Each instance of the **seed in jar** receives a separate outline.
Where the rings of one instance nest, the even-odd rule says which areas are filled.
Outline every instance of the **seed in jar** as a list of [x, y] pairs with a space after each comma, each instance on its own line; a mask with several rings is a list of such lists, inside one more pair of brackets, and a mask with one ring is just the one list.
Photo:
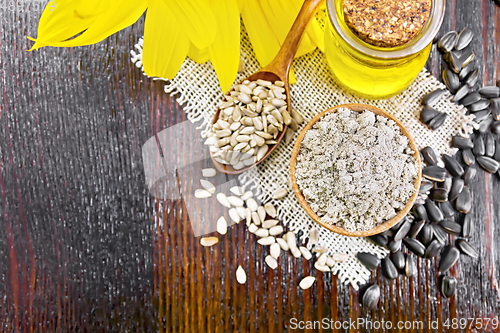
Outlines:
[[200, 243], [202, 246], [209, 247], [215, 245], [220, 240], [216, 237], [204, 237], [200, 239]]

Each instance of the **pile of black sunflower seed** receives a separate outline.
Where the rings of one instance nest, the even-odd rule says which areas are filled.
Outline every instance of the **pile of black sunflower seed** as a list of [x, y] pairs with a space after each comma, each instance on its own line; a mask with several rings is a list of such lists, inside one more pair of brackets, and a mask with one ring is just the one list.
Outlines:
[[[411, 213], [397, 225], [385, 232], [368, 238], [373, 242], [388, 249], [392, 252], [382, 260], [370, 253], [359, 253], [358, 258], [368, 269], [373, 270], [382, 265], [382, 275], [389, 279], [395, 279], [400, 273], [406, 276], [411, 276], [417, 273], [414, 255], [402, 252], [403, 244], [412, 254], [426, 259], [439, 258], [439, 271], [441, 275], [440, 289], [443, 296], [448, 298], [455, 294], [457, 279], [445, 274], [458, 260], [461, 253], [474, 258], [478, 258], [478, 252], [466, 241], [474, 234], [474, 222], [468, 214], [471, 208], [472, 200], [468, 185], [475, 177], [477, 172], [476, 163], [487, 172], [500, 174], [500, 79], [495, 86], [488, 86], [476, 89], [479, 75], [479, 71], [474, 62], [474, 53], [467, 48], [473, 37], [469, 29], [465, 28], [459, 33], [452, 30], [439, 39], [438, 46], [443, 52], [447, 64], [442, 71], [442, 80], [453, 95], [452, 100], [465, 106], [468, 114], [474, 114], [476, 122], [479, 126], [469, 138], [456, 135], [451, 140], [451, 145], [460, 151], [454, 156], [442, 155], [440, 160], [431, 147], [427, 147], [421, 150], [421, 156], [426, 165], [422, 171], [425, 180], [421, 183], [420, 193], [428, 195], [424, 203], [414, 205]], [[440, 127], [448, 115], [433, 108], [437, 101], [445, 94], [446, 90], [438, 89], [424, 96], [422, 103], [424, 107], [421, 113], [421, 121], [434, 130]], [[371, 285], [365, 291], [361, 299], [363, 305], [373, 308], [378, 304], [381, 289], [376, 285]]]

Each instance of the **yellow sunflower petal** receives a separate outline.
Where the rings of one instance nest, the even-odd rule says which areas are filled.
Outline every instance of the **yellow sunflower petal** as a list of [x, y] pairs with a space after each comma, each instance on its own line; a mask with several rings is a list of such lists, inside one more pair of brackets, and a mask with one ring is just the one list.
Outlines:
[[190, 47], [188, 53], [188, 57], [192, 60], [200, 64], [204, 63], [209, 60], [209, 57], [208, 48], [206, 48], [202, 50], [198, 49], [194, 44], [190, 43]]
[[150, 76], [172, 79], [179, 69], [186, 57], [190, 46], [190, 42], [181, 25], [179, 25], [175, 13], [161, 0], [151, 0], [146, 16], [143, 49], [143, 65], [145, 73]]
[[217, 24], [217, 34], [212, 44], [207, 48], [210, 55], [210, 59], [217, 75], [222, 91], [226, 92], [231, 86], [235, 79], [238, 70], [240, 50], [240, 23], [238, 3], [234, 0], [215, 0], [212, 3]]
[[67, 47], [93, 44], [102, 40], [120, 30], [134, 23], [145, 12], [147, 5], [147, 0], [123, 0], [119, 2], [106, 0], [101, 2], [97, 0], [77, 1], [60, 0], [56, 4], [54, 10], [50, 11], [49, 6], [45, 9], [39, 24], [38, 35], [36, 42], [32, 49], [36, 49], [45, 46], [60, 46]]
[[[199, 49], [202, 50], [212, 43], [215, 37], [216, 31], [216, 23], [213, 12], [209, 4], [209, 0], [163, 0], [168, 7], [174, 12], [177, 18], [177, 22], [193, 44]], [[163, 24], [171, 24], [170, 22], [165, 20]]]

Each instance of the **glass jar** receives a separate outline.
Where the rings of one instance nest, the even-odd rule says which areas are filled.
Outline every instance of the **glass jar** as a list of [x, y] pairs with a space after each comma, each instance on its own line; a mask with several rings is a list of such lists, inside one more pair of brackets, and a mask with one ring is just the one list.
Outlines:
[[336, 82], [348, 91], [366, 98], [377, 99], [390, 97], [405, 89], [413, 80], [424, 66], [430, 53], [433, 39], [437, 35], [443, 19], [445, 8], [445, 0], [431, 0], [431, 11], [425, 24], [417, 35], [408, 43], [395, 47], [378, 47], [367, 43], [356, 36], [347, 25], [344, 19], [343, 0], [327, 0], [327, 7], [329, 18], [326, 23], [325, 36], [325, 53], [328, 64]]

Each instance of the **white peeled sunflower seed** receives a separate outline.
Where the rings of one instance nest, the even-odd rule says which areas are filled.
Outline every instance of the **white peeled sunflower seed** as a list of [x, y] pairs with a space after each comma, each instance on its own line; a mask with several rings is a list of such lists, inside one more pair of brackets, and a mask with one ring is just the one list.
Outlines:
[[204, 237], [200, 239], [200, 243], [202, 246], [209, 247], [215, 245], [220, 240], [216, 237]]
[[334, 266], [335, 262], [332, 257], [328, 257], [326, 263], [327, 266], [332, 267]]
[[227, 232], [227, 222], [224, 216], [222, 216], [218, 219], [217, 224], [217, 232], [222, 235], [226, 234]]
[[266, 220], [262, 222], [262, 225], [263, 227], [268, 229], [273, 227], [279, 223], [279, 220], [275, 220], [271, 219], [270, 220]]
[[309, 244], [313, 245], [317, 244], [318, 240], [318, 229], [317, 231], [316, 227], [312, 227], [309, 232]]
[[241, 197], [241, 199], [247, 201], [245, 200], [249, 200], [248, 199], [253, 197], [253, 193], [252, 191], [248, 191], [244, 193]]
[[272, 236], [267, 236], [269, 237], [264, 237], [259, 239], [257, 242], [261, 245], [270, 245], [274, 243], [275, 243], [275, 238]]
[[317, 263], [321, 265], [325, 265], [328, 257], [325, 253], [324, 253], [320, 255], [316, 261]]
[[300, 246], [299, 249], [303, 256], [306, 260], [310, 260], [312, 258], [312, 254], [311, 253], [306, 247]]
[[280, 234], [283, 233], [284, 230], [282, 226], [281, 225], [277, 225], [275, 226], [270, 228], [269, 230], [269, 234], [275, 236]]
[[257, 230], [253, 233], [257, 236], [260, 237], [268, 237], [270, 235], [268, 230], [266, 229], [261, 228]]
[[325, 248], [318, 245], [316, 245], [313, 249], [314, 252], [319, 253], [324, 253], [328, 251], [329, 250]]
[[251, 215], [252, 220], [254, 224], [259, 225], [261, 224], [261, 221], [259, 216], [257, 212], [252, 212]]
[[242, 207], [236, 207], [237, 212], [241, 219], [246, 219], [246, 208]]
[[292, 117], [298, 125], [302, 124], [303, 123], [303, 119], [301, 115], [295, 110], [292, 110], [291, 115]]
[[299, 282], [299, 287], [304, 290], [309, 289], [314, 283], [316, 279], [316, 278], [312, 276], [308, 276], [304, 278]]
[[205, 189], [212, 194], [214, 194], [216, 190], [215, 186], [209, 181], [202, 179], [201, 178], [200, 182], [203, 188]]
[[322, 265], [317, 262], [315, 262], [314, 267], [318, 270], [322, 272], [329, 272], [331, 268], [326, 265]]
[[235, 208], [231, 208], [230, 210], [229, 208], [229, 213], [231, 220], [232, 220], [236, 223], [239, 223], [240, 221], [240, 217]]
[[243, 268], [239, 265], [236, 271], [236, 279], [239, 284], [245, 284], [245, 283], [247, 279], [246, 273]]
[[245, 214], [246, 224], [248, 225], [250, 224], [252, 220], [251, 215], [252, 211], [251, 213], [250, 209], [246, 208], [245, 210]]
[[247, 208], [249, 208], [252, 212], [256, 212], [258, 208], [259, 207], [257, 203], [253, 198], [248, 198], [250, 199], [246, 200], [246, 204]]
[[284, 198], [287, 194], [287, 189], [285, 188], [280, 188], [276, 190], [273, 195], [275, 199], [280, 199]]
[[270, 254], [273, 258], [278, 259], [278, 256], [279, 258], [281, 252], [281, 248], [280, 244], [276, 243], [272, 243], [270, 247]]
[[340, 253], [336, 253], [331, 256], [332, 260], [333, 260], [337, 262], [343, 262], [349, 259], [349, 255], [348, 254]]
[[239, 196], [243, 195], [244, 191], [244, 188], [240, 186], [234, 186], [230, 188], [230, 192], [234, 194], [235, 195]]
[[259, 214], [260, 221], [264, 221], [266, 216], [266, 213], [264, 207], [260, 206], [259, 206], [257, 210], [258, 216]]
[[272, 269], [276, 269], [278, 265], [277, 260], [270, 255], [268, 255], [265, 257], [265, 261], [268, 266]]
[[249, 232], [254, 233], [259, 229], [254, 223], [251, 223], [249, 227], [248, 228]]
[[223, 193], [218, 193], [216, 196], [217, 199], [219, 203], [223, 206], [227, 208], [231, 208], [231, 205], [227, 199], [227, 196]]
[[270, 216], [274, 218], [277, 216], [277, 212], [276, 209], [272, 203], [269, 202], [264, 205], [264, 206], [266, 213]]
[[204, 177], [211, 178], [209, 177], [214, 177], [216, 174], [216, 170], [212, 168], [204, 168], [206, 169], [202, 169], [202, 176]]
[[257, 161], [259, 161], [265, 156], [269, 149], [269, 146], [266, 144], [265, 144], [258, 149], [256, 157], [257, 159]]
[[208, 191], [204, 189], [196, 189], [194, 195], [195, 197], [199, 199], [206, 198], [210, 197], [212, 194]]
[[282, 238], [276, 238], [276, 242], [278, 243], [282, 250], [287, 251], [289, 250], [289, 247], [286, 241]]
[[301, 256], [301, 252], [300, 251], [297, 247], [296, 240], [296, 236], [293, 232], [289, 231], [290, 232], [286, 233], [286, 240], [290, 250], [293, 256], [297, 258]]
[[230, 196], [226, 198], [232, 206], [239, 207], [243, 207], [244, 201], [242, 199], [235, 196]]

